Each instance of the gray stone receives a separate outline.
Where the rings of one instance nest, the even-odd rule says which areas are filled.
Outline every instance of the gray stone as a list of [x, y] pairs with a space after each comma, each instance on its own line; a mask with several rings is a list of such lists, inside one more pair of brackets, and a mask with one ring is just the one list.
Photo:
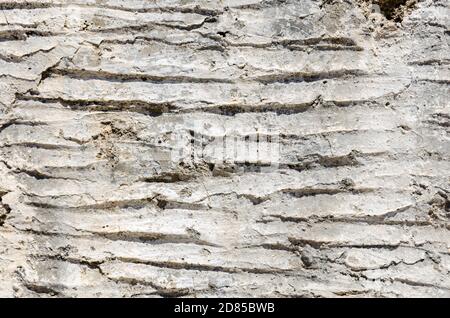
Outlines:
[[0, 0], [0, 280], [0, 297], [450, 297], [450, 207], [449, 2], [444, 0], [403, 1], [253, 0], [194, 1], [178, 0], [39, 0]]

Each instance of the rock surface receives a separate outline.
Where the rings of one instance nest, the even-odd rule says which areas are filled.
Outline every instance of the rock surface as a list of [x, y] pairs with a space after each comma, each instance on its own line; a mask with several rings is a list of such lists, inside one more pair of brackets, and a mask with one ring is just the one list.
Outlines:
[[[322, 0], [154, 0], [0, 0], [0, 297], [158, 297], [179, 296], [202, 297], [450, 297], [450, 123], [449, 82], [450, 4], [445, 0], [404, 1]], [[277, 152], [229, 152], [223, 138], [240, 140], [237, 149], [258, 149], [265, 139]]]

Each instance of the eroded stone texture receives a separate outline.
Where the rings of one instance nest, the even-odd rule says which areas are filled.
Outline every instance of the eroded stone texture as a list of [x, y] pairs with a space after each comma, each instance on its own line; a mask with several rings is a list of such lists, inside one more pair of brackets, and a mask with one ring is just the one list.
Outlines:
[[[63, 297], [270, 296], [343, 297], [362, 296], [385, 297], [450, 297], [450, 189], [449, 24], [449, 1], [226, 0], [222, 1], [142, 0], [0, 0], [0, 297]], [[223, 163], [217, 150], [223, 147], [221, 136], [242, 137], [246, 146], [257, 144], [256, 134], [267, 134], [280, 145], [278, 157], [239, 153]], [[194, 145], [209, 154], [170, 161], [173, 154]]]

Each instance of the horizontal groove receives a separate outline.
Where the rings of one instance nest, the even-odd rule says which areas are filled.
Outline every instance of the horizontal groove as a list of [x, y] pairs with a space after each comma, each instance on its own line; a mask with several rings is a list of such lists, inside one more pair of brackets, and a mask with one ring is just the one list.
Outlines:
[[238, 104], [226, 104], [202, 107], [179, 111], [182, 113], [193, 113], [202, 112], [215, 114], [219, 115], [230, 116], [234, 116], [239, 114], [248, 113], [268, 113], [270, 112], [275, 113], [278, 115], [288, 115], [301, 113], [305, 112], [311, 108], [316, 103], [312, 102], [308, 103], [288, 104], [272, 102], [273, 103], [266, 103], [250, 105]]
[[149, 286], [157, 291], [150, 294], [159, 296], [165, 298], [181, 297], [185, 297], [191, 295], [192, 291], [188, 288], [166, 288], [158, 285], [152, 282], [142, 279], [132, 278], [128, 277], [124, 277], [114, 278], [108, 277], [109, 279], [118, 283], [123, 283], [131, 285], [138, 285]]
[[171, 261], [155, 261], [142, 259], [131, 257], [126, 257], [112, 256], [98, 261], [94, 260], [90, 261], [90, 260], [71, 257], [66, 257], [59, 255], [55, 256], [53, 255], [39, 254], [35, 256], [42, 260], [49, 259], [53, 259], [70, 262], [71, 263], [84, 265], [93, 268], [97, 268], [104, 263], [114, 261], [119, 261], [125, 263], [146, 265], [161, 268], [206, 272], [204, 271], [211, 272], [237, 273], [266, 274], [288, 274], [293, 272], [293, 269], [285, 269], [269, 268], [271, 269], [260, 268], [229, 266], [221, 266]]
[[189, 270], [204, 271], [222, 272], [229, 273], [238, 273], [242, 272], [258, 274], [276, 274], [289, 273], [293, 270], [277, 269], [252, 268], [250, 267], [230, 267], [198, 264], [190, 263], [173, 262], [165, 261], [149, 261], [138, 259], [132, 258], [118, 257], [114, 259], [127, 263], [149, 265], [162, 268], [179, 269]]
[[[252, 113], [274, 113], [278, 115], [292, 115], [305, 112], [313, 108], [317, 105], [319, 98], [311, 102], [290, 104], [286, 103], [279, 103], [275, 102], [258, 104], [222, 104], [207, 106], [200, 106], [189, 109], [183, 109], [173, 102], [163, 102], [159, 103], [136, 100], [102, 100], [82, 99], [84, 100], [58, 98], [42, 97], [34, 95], [16, 94], [16, 100], [35, 101], [45, 103], [58, 103], [73, 110], [92, 111], [108, 111], [115, 112], [126, 111], [139, 113], [155, 117], [165, 114], [175, 113], [177, 114], [198, 113], [202, 112], [232, 117], [239, 114]], [[347, 107], [361, 103], [360, 101], [353, 101], [343, 102], [329, 101], [325, 103], [336, 105], [336, 107]]]
[[180, 109], [179, 113], [197, 113], [202, 112], [231, 117], [241, 114], [252, 113], [274, 113], [278, 115], [293, 115], [306, 112], [316, 108], [317, 107], [328, 107], [326, 108], [335, 107], [351, 107], [361, 105], [366, 105], [366, 103], [378, 103], [374, 100], [354, 100], [342, 101], [330, 100], [324, 101], [320, 95], [316, 99], [309, 102], [299, 103], [284, 103], [274, 102], [255, 104], [244, 104], [240, 103], [230, 104], [222, 104], [212, 105], [190, 109]]
[[10, 54], [11, 55], [1, 55], [0, 53], [0, 59], [6, 61], [6, 62], [19, 63], [23, 62], [28, 58], [37, 54], [42, 53], [49, 53], [55, 49], [55, 47], [52, 47], [48, 49], [41, 49], [25, 54], [19, 56]]
[[0, 2], [0, 10], [13, 10], [28, 9], [26, 10], [33, 9], [44, 9], [48, 8], [61, 7], [61, 5], [50, 3], [32, 1], [20, 2], [12, 1], [14, 2]]
[[403, 278], [394, 277], [393, 280], [410, 286], [417, 287], [424, 287], [435, 288], [443, 290], [450, 291], [450, 289], [449, 287], [441, 286], [435, 284], [423, 282], [415, 281], [409, 279]]
[[172, 209], [197, 210], [209, 210], [209, 208], [205, 205], [198, 203], [179, 202], [162, 198], [158, 198], [158, 195], [153, 197], [138, 199], [127, 199], [111, 201], [107, 201], [100, 203], [72, 206], [67, 206], [48, 203], [44, 202], [28, 201], [23, 204], [29, 205], [28, 206], [45, 209], [51, 209], [78, 210], [105, 209], [112, 209], [119, 208], [123, 209], [128, 208], [132, 208], [136, 209], [143, 208], [149, 205], [164, 210]]
[[79, 8], [116, 10], [121, 11], [139, 13], [150, 13], [154, 12], [169, 13], [179, 13], [196, 14], [208, 16], [216, 16], [224, 12], [221, 10], [216, 10], [207, 8], [203, 8], [199, 6], [187, 7], [177, 7], [165, 6], [167, 7], [158, 6], [143, 8], [128, 8], [123, 6], [103, 5], [84, 3], [75, 1], [72, 3], [67, 4], [59, 3], [50, 3], [31, 1], [25, 2], [0, 2], [0, 10], [18, 10], [23, 9], [28, 10], [54, 8], [67, 8], [70, 6], [75, 6]]
[[198, 23], [186, 24], [178, 24], [171, 22], [156, 22], [156, 21], [133, 25], [128, 25], [124, 26], [107, 28], [90, 30], [89, 31], [96, 33], [120, 33], [118, 34], [129, 33], [135, 31], [141, 32], [146, 31], [150, 31], [158, 27], [163, 27], [169, 29], [175, 30], [192, 31], [200, 28], [206, 23], [211, 23], [217, 21], [216, 17], [210, 16], [206, 16], [202, 21]]
[[117, 45], [135, 44], [140, 41], [145, 42], [156, 42], [171, 46], [181, 47], [189, 45], [193, 45], [199, 50], [208, 50], [208, 49], [222, 52], [226, 49], [219, 44], [215, 44], [199, 43], [195, 41], [191, 40], [182, 41], [178, 42], [172, 42], [168, 40], [163, 38], [153, 37], [143, 35], [139, 35], [132, 38], [122, 39], [110, 39], [106, 38], [101, 40], [98, 44], [91, 43], [94, 47], [99, 48], [104, 44], [109, 45], [114, 45], [119, 44]]
[[444, 58], [440, 59], [430, 59], [420, 60], [408, 62], [408, 65], [426, 66], [433, 65], [431, 66], [442, 65], [449, 65], [450, 63], [450, 59]]
[[[209, 49], [224, 52], [228, 48], [234, 47], [241, 48], [246, 48], [250, 47], [260, 49], [278, 49], [282, 48], [294, 51], [304, 51], [308, 49], [314, 49], [318, 51], [325, 51], [329, 50], [342, 51], [362, 51], [363, 49], [355, 44], [354, 40], [347, 38], [313, 38], [301, 40], [291, 40], [287, 39], [283, 40], [273, 41], [269, 43], [231, 42], [219, 34], [207, 34], [198, 33], [202, 36], [209, 40], [214, 42], [215, 44], [209, 45], [198, 42], [192, 40], [178, 43], [169, 41], [163, 38], [150, 37], [143, 35], [137, 35], [130, 39], [121, 40], [117, 39], [103, 39], [96, 47], [100, 46], [102, 44], [135, 44], [138, 40], [160, 42], [168, 45], [177, 46], [192, 45], [196, 47], [200, 46], [199, 50], [204, 50]], [[200, 47], [204, 44], [204, 48]]]
[[18, 142], [16, 143], [0, 144], [0, 147], [7, 148], [20, 146], [19, 147], [33, 148], [51, 150], [64, 150], [77, 148], [78, 146], [77, 147], [65, 145], [55, 144], [51, 144], [35, 142]]
[[356, 70], [340, 70], [325, 72], [316, 72], [312, 73], [298, 72], [276, 74], [266, 75], [260, 76], [252, 79], [258, 82], [265, 83], [263, 84], [280, 83], [306, 82], [312, 82], [326, 80], [330, 79], [345, 78], [351, 78], [360, 76], [369, 75], [361, 70], [354, 69]]
[[283, 48], [294, 51], [297, 50], [304, 50], [308, 48], [319, 50], [334, 50], [339, 51], [343, 50], [354, 51], [363, 51], [364, 49], [356, 44], [356, 43], [353, 39], [344, 37], [325, 37], [317, 38], [295, 39], [286, 39], [276, 40], [266, 43], [238, 42], [232, 42], [223, 36], [215, 34], [201, 34], [204, 36], [213, 40], [220, 42], [223, 46], [238, 47], [265, 48]]
[[93, 239], [95, 239], [95, 236], [102, 237], [114, 241], [122, 241], [146, 243], [154, 245], [163, 244], [193, 244], [201, 246], [205, 246], [220, 247], [220, 245], [214, 244], [204, 240], [199, 239], [187, 234], [185, 235], [170, 234], [141, 232], [119, 231], [121, 232], [97, 232], [87, 231], [91, 234], [94, 235]]
[[176, 111], [178, 108], [172, 104], [167, 102], [159, 103], [151, 103], [138, 100], [126, 100], [122, 101], [116, 100], [71, 100], [60, 98], [49, 98], [19, 94], [16, 94], [16, 100], [36, 101], [43, 103], [58, 103], [73, 110], [94, 111], [105, 111], [118, 112], [123, 111], [134, 112], [156, 117], [168, 113]]
[[66, 76], [70, 78], [86, 80], [100, 80], [120, 82], [147, 82], [156, 84], [161, 83], [224, 83], [229, 84], [234, 82], [233, 80], [216, 78], [202, 78], [186, 76], [161, 76], [145, 74], [112, 73], [101, 71], [93, 71], [73, 69], [63, 69], [55, 68], [48, 72], [48, 76], [55, 75]]
[[334, 195], [342, 193], [352, 193], [357, 194], [373, 192], [377, 190], [373, 188], [356, 188], [349, 184], [347, 184], [344, 180], [341, 184], [334, 187], [325, 188], [307, 187], [300, 189], [285, 189], [278, 192], [290, 195], [293, 197], [298, 198], [314, 196], [321, 195]]
[[42, 31], [31, 29], [17, 29], [13, 30], [6, 30], [0, 31], [0, 42], [11, 41], [24, 41], [31, 37], [35, 36], [36, 37], [48, 37], [60, 35], [62, 33], [57, 33], [46, 31]]
[[40, 284], [36, 282], [23, 282], [23, 286], [30, 291], [37, 294], [42, 294], [52, 296], [52, 297], [59, 296], [61, 293], [58, 289], [51, 285], [47, 284]]
[[1, 124], [0, 125], [0, 133], [4, 131], [6, 129], [13, 126], [28, 126], [32, 127], [39, 126], [47, 126], [48, 124], [44, 122], [36, 121], [22, 120], [13, 118], [8, 120], [7, 120]]
[[289, 242], [295, 246], [301, 246], [299, 247], [309, 246], [318, 249], [342, 248], [352, 248], [375, 249], [380, 249], [395, 250], [401, 247], [412, 247], [411, 245], [403, 244], [405, 243], [399, 244], [350, 244], [345, 242], [337, 243], [326, 241], [312, 240], [299, 238], [289, 237]]
[[[212, 197], [231, 195], [235, 195], [239, 198], [244, 198], [250, 200], [254, 205], [258, 205], [268, 200], [273, 196], [279, 194], [286, 194], [297, 198], [309, 196], [324, 195], [335, 195], [341, 193], [351, 193], [355, 194], [370, 193], [379, 190], [379, 188], [356, 187], [352, 180], [348, 179], [344, 179], [335, 183], [323, 184], [316, 186], [309, 186], [298, 188], [285, 188], [263, 195], [244, 193], [240, 193], [233, 191], [226, 191], [218, 193], [208, 194], [203, 197], [193, 202], [185, 202], [164, 198], [160, 194], [156, 194], [152, 197], [136, 199], [128, 199], [109, 201], [98, 203], [74, 206], [63, 206], [43, 202], [31, 201], [25, 202], [26, 205], [47, 209], [66, 209], [70, 210], [85, 209], [100, 209], [123, 208], [130, 207], [139, 208], [151, 204], [156, 206], [161, 209], [175, 209], [198, 210], [209, 210], [210, 208], [202, 202]], [[64, 195], [43, 197], [32, 194], [27, 194], [31, 200], [33, 197], [55, 199], [59, 197], [64, 197]], [[198, 183], [193, 184], [198, 186]]]
[[64, 178], [62, 178], [54, 177], [48, 174], [44, 173], [41, 172], [36, 169], [30, 169], [18, 168], [13, 171], [12, 172], [16, 174], [20, 174], [22, 173], [37, 180], [48, 180], [52, 179], [57, 180], [68, 180]]
[[[275, 218], [283, 222], [294, 223], [300, 223], [317, 224], [326, 223], [330, 224], [335, 223], [358, 224], [377, 225], [394, 225], [412, 227], [422, 227], [433, 226], [433, 222], [429, 221], [390, 220], [389, 221], [388, 216], [382, 216], [370, 215], [364, 216], [342, 217], [331, 215], [320, 217], [315, 215], [306, 217], [292, 217], [273, 214], [266, 215], [271, 218]], [[263, 220], [262, 223], [270, 223], [270, 221]]]
[[251, 77], [244, 79], [236, 79], [197, 77], [177, 75], [171, 76], [162, 76], [146, 74], [117, 73], [113, 73], [102, 71], [95, 71], [76, 69], [69, 69], [55, 68], [46, 72], [46, 78], [54, 75], [65, 76], [73, 79], [90, 80], [102, 80], [114, 82], [146, 82], [155, 84], [162, 83], [162, 84], [171, 83], [175, 84], [180, 83], [214, 83], [233, 84], [237, 81], [244, 81], [246, 82], [253, 81], [265, 84], [280, 83], [307, 82], [313, 82], [341, 78], [352, 78], [369, 74], [357, 69], [353, 70], [338, 70], [326, 72], [298, 72], [263, 75], [256, 77]]
[[59, 209], [74, 210], [102, 209], [125, 208], [129, 207], [134, 208], [140, 208], [152, 203], [153, 198], [147, 198], [145, 199], [133, 199], [125, 200], [107, 201], [107, 202], [91, 204], [75, 206], [65, 206], [42, 202], [37, 202], [33, 201], [25, 202], [26, 205], [39, 208], [48, 209]]
[[202, 235], [194, 230], [185, 232], [187, 234], [171, 234], [155, 232], [139, 232], [127, 231], [105, 232], [86, 230], [74, 227], [70, 227], [77, 230], [76, 234], [64, 232], [57, 229], [48, 230], [43, 228], [39, 228], [40, 220], [36, 219], [35, 220], [38, 224], [38, 228], [28, 226], [26, 227], [22, 227], [14, 226], [15, 229], [23, 232], [50, 237], [82, 238], [92, 240], [104, 239], [109, 241], [142, 243], [152, 245], [175, 244], [193, 244], [198, 246], [221, 247], [221, 245], [216, 244], [200, 239], [198, 236]]

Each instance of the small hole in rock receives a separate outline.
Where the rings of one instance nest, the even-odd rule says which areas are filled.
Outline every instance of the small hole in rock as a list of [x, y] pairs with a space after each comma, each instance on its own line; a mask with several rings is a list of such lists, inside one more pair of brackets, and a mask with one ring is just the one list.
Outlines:
[[[405, 14], [407, 14], [410, 9], [414, 8], [418, 0], [361, 0], [364, 2], [375, 5], [378, 5], [380, 9], [382, 14], [389, 20], [397, 22], [401, 22]], [[371, 11], [372, 13], [377, 10], [373, 9]]]
[[221, 31], [217, 32], [217, 34], [223, 37], [226, 37], [227, 34], [231, 32], [228, 31]]

